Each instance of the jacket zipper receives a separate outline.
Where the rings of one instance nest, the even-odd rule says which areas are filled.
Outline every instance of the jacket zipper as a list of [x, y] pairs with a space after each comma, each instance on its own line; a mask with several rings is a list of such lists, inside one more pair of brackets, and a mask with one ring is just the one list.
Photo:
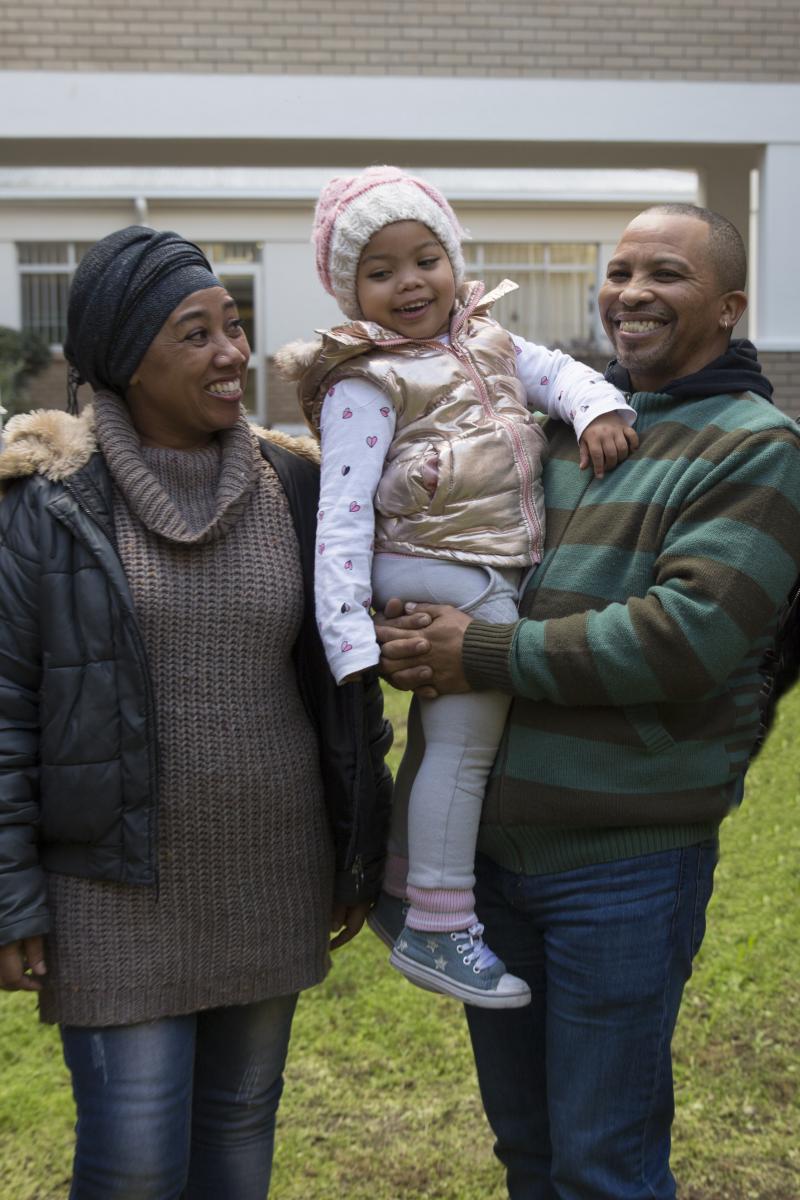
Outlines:
[[[144, 683], [149, 725], [153, 725], [155, 718], [155, 704], [151, 681], [143, 641], [135, 619], [128, 622], [135, 643], [140, 669]], [[69, 486], [69, 479], [61, 481], [65, 491], [76, 505], [111, 544], [108, 535], [101, 522], [75, 489]], [[158, 758], [156, 737], [148, 738], [148, 752], [151, 776], [156, 788], [158, 776]], [[152, 837], [153, 853], [153, 869], [156, 903], [159, 899], [160, 887], [158, 856], [156, 852], [157, 829]], [[158, 799], [155, 810], [154, 823], [158, 822]], [[91, 548], [84, 542], [84, 547], [92, 553]], [[103, 568], [107, 578], [112, 583], [111, 578]]]
[[357, 894], [360, 895], [362, 891], [364, 879], [363, 862], [361, 855], [357, 855], [354, 860], [350, 872], [354, 879]]

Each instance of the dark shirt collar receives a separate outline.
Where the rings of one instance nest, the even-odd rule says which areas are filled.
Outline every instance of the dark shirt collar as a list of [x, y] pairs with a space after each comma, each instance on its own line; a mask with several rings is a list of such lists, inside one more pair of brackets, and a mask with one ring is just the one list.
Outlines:
[[[659, 389], [660, 393], [683, 399], [699, 399], [714, 395], [751, 391], [771, 402], [773, 390], [771, 383], [762, 371], [755, 346], [748, 339], [733, 339], [724, 353], [697, 372], [674, 380]], [[633, 391], [628, 371], [614, 359], [608, 365], [605, 375], [606, 379], [623, 392], [629, 393]]]

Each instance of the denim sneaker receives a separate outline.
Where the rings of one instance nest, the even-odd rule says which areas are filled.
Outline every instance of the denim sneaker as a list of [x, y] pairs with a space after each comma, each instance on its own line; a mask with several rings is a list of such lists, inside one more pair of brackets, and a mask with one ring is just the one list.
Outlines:
[[405, 925], [406, 915], [409, 908], [409, 901], [392, 895], [382, 890], [378, 899], [366, 918], [368, 926], [385, 945], [391, 949]]
[[482, 940], [484, 925], [477, 923], [465, 931], [430, 933], [404, 927], [395, 943], [389, 962], [411, 982], [426, 989], [455, 997], [465, 1003], [486, 1008], [514, 1008], [526, 1006], [531, 1000], [530, 989], [524, 981], [506, 972], [504, 965]]

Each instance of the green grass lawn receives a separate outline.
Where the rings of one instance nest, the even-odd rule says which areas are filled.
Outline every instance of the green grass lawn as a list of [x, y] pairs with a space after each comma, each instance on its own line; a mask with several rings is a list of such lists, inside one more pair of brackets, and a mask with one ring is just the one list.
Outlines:
[[[800, 846], [800, 688], [783, 705], [767, 749], [750, 774], [745, 805], [724, 825], [722, 856], [709, 918], [709, 932], [686, 996], [676, 1043], [677, 1116], [673, 1158], [682, 1200], [797, 1200], [800, 1196], [800, 1055], [800, 890], [797, 871]], [[385, 965], [386, 950], [367, 932], [337, 954], [327, 983], [302, 997], [295, 1024], [279, 1127], [272, 1200], [502, 1200], [506, 1193], [479, 1102], [460, 1006], [414, 989]], [[63, 1200], [67, 1193], [73, 1113], [56, 1032], [37, 1024], [30, 996], [0, 995], [0, 1200]], [[398, 725], [402, 720], [401, 698], [390, 699]]]

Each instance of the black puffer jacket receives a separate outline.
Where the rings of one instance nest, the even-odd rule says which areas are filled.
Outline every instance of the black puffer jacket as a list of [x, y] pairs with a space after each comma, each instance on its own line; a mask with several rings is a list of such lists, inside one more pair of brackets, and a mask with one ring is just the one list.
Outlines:
[[[156, 884], [158, 805], [158, 751], [153, 697], [146, 658], [127, 581], [115, 548], [110, 476], [94, 442], [91, 411], [77, 418], [54, 412], [31, 414], [13, 423], [0, 467], [5, 492], [0, 507], [0, 945], [48, 930], [45, 871], [144, 885]], [[260, 445], [286, 491], [300, 546], [306, 589], [306, 612], [294, 654], [302, 697], [319, 735], [322, 774], [336, 848], [337, 898], [349, 904], [376, 895], [380, 885], [392, 783], [382, 760], [392, 741], [377, 677], [336, 688], [325, 661], [313, 613], [313, 552], [318, 486], [318, 468], [293, 440], [269, 434]]]

